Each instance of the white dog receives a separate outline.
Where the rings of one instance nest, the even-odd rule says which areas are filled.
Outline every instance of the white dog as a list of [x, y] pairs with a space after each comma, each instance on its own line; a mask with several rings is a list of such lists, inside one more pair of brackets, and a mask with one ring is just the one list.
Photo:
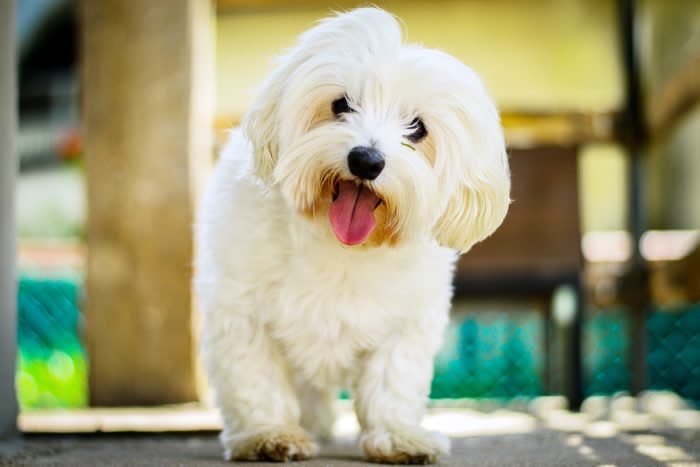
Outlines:
[[429, 391], [435, 357], [448, 318], [456, 256], [491, 234], [503, 220], [509, 204], [509, 171], [498, 113], [475, 72], [444, 52], [402, 43], [401, 27], [389, 13], [376, 8], [362, 8], [325, 20], [301, 36], [298, 45], [280, 60], [239, 129], [233, 132], [204, 197], [197, 228], [196, 292], [203, 315], [201, 346], [204, 365], [225, 425], [221, 437], [227, 459], [288, 461], [309, 458], [318, 451], [313, 436], [329, 437], [333, 420], [332, 406], [339, 387], [351, 387], [361, 431], [361, 445], [370, 461], [392, 463], [428, 463], [449, 449], [448, 438], [422, 430], [420, 425]]

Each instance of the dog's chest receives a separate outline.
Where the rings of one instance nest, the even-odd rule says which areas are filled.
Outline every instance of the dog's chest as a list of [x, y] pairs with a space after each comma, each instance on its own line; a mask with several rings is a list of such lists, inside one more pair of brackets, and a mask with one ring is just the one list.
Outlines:
[[307, 379], [319, 384], [338, 384], [345, 378], [364, 352], [371, 351], [387, 339], [400, 321], [400, 316], [407, 313], [405, 296], [395, 296], [397, 274], [338, 266], [327, 268], [325, 263], [312, 264], [307, 261], [299, 265], [290, 264], [290, 274], [286, 275], [279, 289], [278, 301], [268, 322], [272, 335], [277, 339], [288, 362]]

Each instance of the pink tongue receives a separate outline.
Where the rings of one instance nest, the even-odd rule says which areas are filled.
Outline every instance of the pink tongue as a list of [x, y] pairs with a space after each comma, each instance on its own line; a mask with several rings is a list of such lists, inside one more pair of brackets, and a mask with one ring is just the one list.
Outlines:
[[379, 202], [379, 198], [363, 185], [348, 181], [340, 181], [338, 187], [338, 196], [331, 204], [329, 212], [330, 221], [336, 236], [341, 242], [347, 245], [355, 245], [364, 242], [375, 226], [374, 210]]

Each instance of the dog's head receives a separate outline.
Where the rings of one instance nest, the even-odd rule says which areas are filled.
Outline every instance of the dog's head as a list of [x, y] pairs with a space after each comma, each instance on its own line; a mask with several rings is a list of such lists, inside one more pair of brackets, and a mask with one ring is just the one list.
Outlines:
[[440, 51], [402, 43], [401, 27], [389, 13], [376, 8], [362, 8], [325, 20], [301, 36], [298, 45], [285, 55], [266, 82], [243, 123], [243, 130], [255, 149], [255, 172], [265, 183], [278, 186], [291, 207], [348, 245], [390, 245], [429, 235], [445, 246], [463, 251], [490, 235], [502, 221], [509, 205], [510, 177], [498, 112], [476, 74], [458, 60]]

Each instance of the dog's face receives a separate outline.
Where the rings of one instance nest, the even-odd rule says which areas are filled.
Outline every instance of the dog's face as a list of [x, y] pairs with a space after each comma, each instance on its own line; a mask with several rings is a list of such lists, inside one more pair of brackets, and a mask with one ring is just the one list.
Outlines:
[[391, 245], [429, 235], [445, 246], [464, 251], [493, 232], [504, 218], [509, 203], [510, 179], [502, 132], [497, 111], [476, 74], [453, 57], [439, 51], [402, 43], [400, 27], [390, 14], [375, 8], [363, 8], [325, 20], [302, 36], [298, 45], [283, 58], [264, 86], [242, 126], [254, 149], [256, 174], [266, 183], [278, 186], [291, 208], [346, 245]]

